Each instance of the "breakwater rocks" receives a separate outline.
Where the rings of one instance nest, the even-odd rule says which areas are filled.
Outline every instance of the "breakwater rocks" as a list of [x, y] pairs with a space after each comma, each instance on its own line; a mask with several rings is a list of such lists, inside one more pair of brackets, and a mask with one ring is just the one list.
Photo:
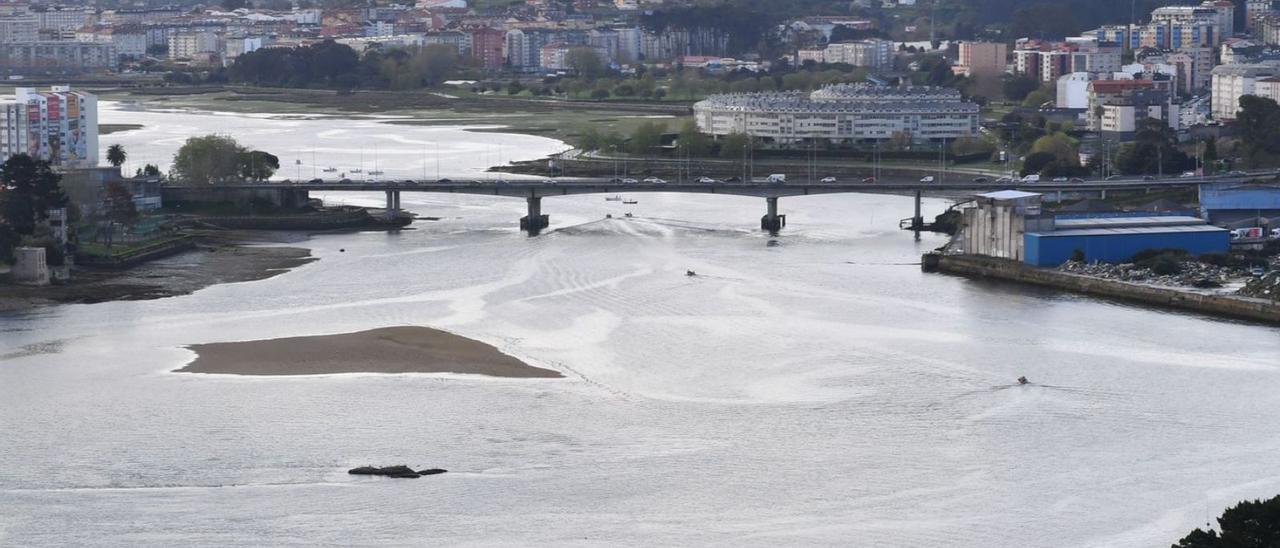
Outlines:
[[1068, 261], [1059, 267], [1059, 271], [1090, 276], [1102, 279], [1142, 283], [1172, 287], [1183, 287], [1206, 288], [1220, 287], [1234, 279], [1249, 278], [1249, 273], [1246, 269], [1218, 266], [1192, 261], [1181, 261], [1178, 274], [1158, 275], [1152, 269], [1133, 264], [1088, 263], [1076, 261]]
[[1248, 297], [1267, 299], [1274, 301], [1280, 301], [1280, 272], [1273, 272], [1265, 276], [1253, 280], [1246, 284], [1246, 286], [1239, 291], [1239, 294]]
[[347, 472], [352, 475], [363, 475], [382, 476], [394, 478], [407, 478], [411, 479], [429, 475], [436, 475], [446, 473], [447, 470], [436, 468], [427, 469], [416, 471], [404, 465], [395, 465], [397, 466], [381, 467], [368, 466], [353, 468]]

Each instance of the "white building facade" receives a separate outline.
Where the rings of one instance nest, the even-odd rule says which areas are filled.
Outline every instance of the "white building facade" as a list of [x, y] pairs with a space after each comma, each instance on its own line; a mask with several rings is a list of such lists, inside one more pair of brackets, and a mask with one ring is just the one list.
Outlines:
[[917, 142], [975, 136], [979, 129], [979, 106], [962, 99], [958, 90], [946, 88], [919, 87], [899, 88], [840, 83], [808, 94], [795, 92], [716, 95], [694, 104], [695, 121], [702, 132], [718, 137], [733, 134], [742, 134], [783, 144], [795, 143], [807, 139], [843, 143], [889, 139], [901, 135]]
[[34, 158], [48, 161], [54, 166], [66, 168], [85, 168], [98, 166], [98, 129], [96, 96], [87, 92], [71, 90], [70, 86], [53, 86], [48, 92], [38, 92], [33, 88], [16, 88], [16, 101], [0, 103], [0, 156], [6, 158], [24, 152]]

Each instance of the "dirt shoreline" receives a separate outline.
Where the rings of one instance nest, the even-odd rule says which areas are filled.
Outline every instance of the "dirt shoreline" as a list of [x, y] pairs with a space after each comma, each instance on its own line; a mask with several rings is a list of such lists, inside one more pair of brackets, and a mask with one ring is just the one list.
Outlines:
[[398, 326], [344, 334], [295, 337], [253, 341], [189, 345], [197, 354], [196, 360], [174, 372], [259, 376], [284, 376], [353, 373], [456, 373], [512, 378], [563, 378], [558, 372], [529, 365], [484, 343], [435, 329], [412, 326]]
[[80, 269], [73, 271], [71, 284], [37, 287], [0, 284], [0, 312], [23, 312], [43, 306], [62, 304], [89, 304], [112, 301], [149, 300], [189, 294], [212, 285], [262, 280], [278, 275], [315, 260], [308, 249], [292, 247], [248, 247], [241, 245], [205, 245], [193, 250], [150, 262], [122, 271]]

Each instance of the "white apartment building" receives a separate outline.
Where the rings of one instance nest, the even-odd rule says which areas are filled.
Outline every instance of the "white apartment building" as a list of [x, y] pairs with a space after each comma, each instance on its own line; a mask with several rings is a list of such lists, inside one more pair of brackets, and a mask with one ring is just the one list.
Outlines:
[[1280, 75], [1280, 63], [1263, 63], [1257, 64], [1222, 65], [1217, 67], [1212, 71], [1211, 104], [1214, 119], [1221, 121], [1234, 120], [1239, 109], [1239, 97], [1246, 95], [1257, 95], [1256, 85], [1258, 81]]
[[890, 41], [877, 39], [871, 39], [859, 41], [829, 44], [824, 52], [824, 62], [829, 63], [844, 63], [858, 67], [881, 68], [892, 66], [894, 43]]
[[39, 37], [39, 21], [33, 14], [11, 16], [0, 17], [0, 43], [28, 43], [37, 41]]
[[712, 96], [694, 105], [695, 120], [701, 131], [717, 137], [733, 134], [742, 134], [783, 144], [791, 144], [807, 139], [818, 139], [836, 143], [847, 143], [890, 139], [896, 135], [904, 135], [915, 141], [951, 139], [977, 135], [979, 106], [963, 100], [958, 90], [946, 88], [920, 87], [880, 87], [861, 84], [838, 84], [808, 94], [800, 92], [733, 94]]
[[41, 11], [35, 12], [40, 30], [75, 30], [93, 23], [96, 18], [96, 13], [92, 8], [81, 7], [58, 6]]
[[49, 161], [54, 166], [66, 168], [85, 168], [98, 166], [98, 129], [96, 96], [82, 91], [74, 91], [68, 86], [53, 86], [48, 92], [38, 92], [32, 88], [16, 88], [14, 101], [0, 103], [0, 156], [6, 159], [14, 154], [25, 153], [35, 158]]
[[220, 37], [214, 32], [204, 31], [206, 32], [185, 32], [171, 34], [168, 38], [168, 58], [173, 59], [191, 59], [202, 53], [219, 53], [223, 50]]

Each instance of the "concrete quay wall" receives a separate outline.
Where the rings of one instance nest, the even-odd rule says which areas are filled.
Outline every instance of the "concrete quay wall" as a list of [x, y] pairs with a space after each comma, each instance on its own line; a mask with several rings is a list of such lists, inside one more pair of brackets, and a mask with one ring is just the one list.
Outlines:
[[970, 255], [946, 255], [932, 253], [924, 255], [922, 265], [925, 270], [970, 277], [993, 278], [1076, 292], [1084, 294], [1206, 314], [1280, 325], [1280, 302], [1238, 296], [1205, 294], [1172, 288], [1158, 287], [1114, 280], [1108, 280], [1031, 266], [1012, 260]]

